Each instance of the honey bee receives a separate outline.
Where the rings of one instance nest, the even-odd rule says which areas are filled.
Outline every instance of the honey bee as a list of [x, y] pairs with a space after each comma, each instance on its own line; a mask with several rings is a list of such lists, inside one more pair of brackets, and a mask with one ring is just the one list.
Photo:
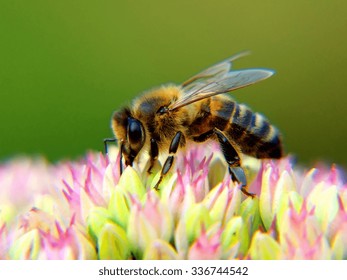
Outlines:
[[282, 156], [283, 152], [280, 134], [277, 129], [266, 120], [261, 114], [253, 112], [245, 105], [237, 103], [226, 93], [258, 82], [268, 78], [275, 73], [271, 70], [258, 68], [250, 69], [232, 70], [232, 64], [238, 58], [246, 54], [242, 53], [231, 57], [195, 75], [180, 85], [167, 85], [147, 92], [133, 101], [132, 106], [124, 108], [114, 113], [110, 122], [116, 139], [105, 139], [105, 149], [107, 153], [107, 142], [118, 140], [121, 154], [120, 172], [122, 172], [122, 156], [126, 166], [131, 165], [144, 150], [149, 154], [149, 167], [148, 172], [150, 173], [160, 153], [164, 151], [169, 154], [162, 167], [160, 177], [155, 186], [157, 190], [163, 178], [169, 171], [173, 164], [177, 150], [184, 147], [189, 143], [199, 143], [209, 140], [218, 141], [222, 152], [226, 161], [231, 178], [241, 185], [242, 192], [247, 195], [253, 195], [247, 191], [247, 180], [241, 162], [240, 154], [244, 154], [261, 159], [268, 158], [278, 159]]

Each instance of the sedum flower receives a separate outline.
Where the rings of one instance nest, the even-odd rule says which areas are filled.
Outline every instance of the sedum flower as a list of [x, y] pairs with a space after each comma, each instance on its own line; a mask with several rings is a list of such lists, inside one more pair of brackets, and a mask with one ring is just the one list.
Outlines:
[[131, 245], [131, 249], [136, 258], [141, 258], [147, 246], [151, 245], [152, 242], [158, 239], [164, 241], [170, 241], [173, 233], [173, 219], [167, 205], [166, 205], [160, 201], [158, 195], [153, 191], [149, 191], [146, 196], [143, 204], [138, 201], [134, 200], [129, 217], [127, 229], [127, 236]]
[[347, 185], [340, 170], [334, 165], [330, 170], [320, 165], [307, 171], [295, 166], [289, 157], [276, 161], [268, 160], [260, 161], [250, 158], [244, 158], [243, 163], [249, 182], [249, 191], [255, 194], [254, 198], [245, 196], [240, 190], [240, 186], [231, 181], [221, 153], [212, 145], [208, 151], [205, 146], [197, 146], [177, 155], [176, 165], [163, 180], [158, 191], [152, 189], [160, 175], [160, 164], [154, 166], [152, 174], [147, 174], [146, 161], [126, 168], [120, 177], [119, 154], [116, 148], [107, 156], [91, 152], [79, 161], [50, 164], [41, 159], [16, 159], [0, 165], [0, 259], [347, 259]]
[[196, 260], [203, 259], [207, 260], [212, 259], [217, 260], [222, 258], [222, 251], [221, 244], [220, 240], [221, 230], [220, 230], [215, 234], [209, 237], [205, 231], [204, 229], [203, 229], [200, 234], [193, 243], [189, 249], [188, 255], [188, 259]]

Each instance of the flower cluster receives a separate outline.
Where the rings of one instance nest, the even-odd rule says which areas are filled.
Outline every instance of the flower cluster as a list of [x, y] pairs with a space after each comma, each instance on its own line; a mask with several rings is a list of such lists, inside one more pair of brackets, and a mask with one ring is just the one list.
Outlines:
[[240, 186], [231, 181], [222, 157], [213, 146], [208, 153], [204, 146], [192, 148], [177, 156], [176, 166], [163, 180], [158, 191], [153, 188], [159, 177], [160, 165], [156, 166], [151, 174], [146, 174], [147, 167], [140, 165], [126, 168], [120, 177], [118, 151], [113, 151], [109, 157], [94, 153], [89, 154], [80, 162], [63, 162], [53, 165], [41, 160], [18, 159], [0, 165], [0, 259], [347, 259], [347, 186], [340, 171], [334, 166], [329, 170], [323, 167], [314, 168], [308, 171], [293, 168], [291, 158], [285, 158], [279, 161], [247, 159], [243, 161], [249, 182], [249, 191], [255, 194], [254, 198], [245, 196], [240, 190]]

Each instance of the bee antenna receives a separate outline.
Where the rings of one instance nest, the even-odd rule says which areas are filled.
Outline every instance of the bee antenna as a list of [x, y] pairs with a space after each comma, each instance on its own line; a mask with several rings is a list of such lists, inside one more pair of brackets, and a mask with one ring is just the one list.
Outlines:
[[116, 143], [117, 144], [118, 142], [116, 138], [106, 138], [103, 140], [104, 144], [104, 152], [107, 156], [108, 152], [108, 144], [112, 142], [112, 143]]

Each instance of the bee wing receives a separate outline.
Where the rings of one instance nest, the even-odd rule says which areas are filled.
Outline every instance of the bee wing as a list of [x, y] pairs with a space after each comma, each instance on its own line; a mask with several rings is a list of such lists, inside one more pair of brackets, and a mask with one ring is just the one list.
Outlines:
[[204, 84], [207, 84], [218, 79], [223, 79], [221, 78], [225, 77], [232, 67], [232, 62], [240, 58], [249, 54], [249, 52], [242, 52], [238, 54], [237, 54], [226, 59], [221, 62], [214, 65], [206, 69], [192, 77], [183, 83], [182, 86], [184, 89], [186, 91], [199, 87]]
[[244, 69], [246, 70], [233, 71], [226, 73], [223, 77], [215, 76], [216, 79], [206, 84], [202, 83], [198, 83], [193, 87], [188, 89], [188, 92], [183, 86], [183, 90], [187, 92], [183, 96], [183, 97], [172, 103], [169, 107], [170, 110], [174, 110], [200, 100], [216, 95], [229, 92], [255, 83], [268, 78], [274, 74], [274, 71], [265, 69]]

